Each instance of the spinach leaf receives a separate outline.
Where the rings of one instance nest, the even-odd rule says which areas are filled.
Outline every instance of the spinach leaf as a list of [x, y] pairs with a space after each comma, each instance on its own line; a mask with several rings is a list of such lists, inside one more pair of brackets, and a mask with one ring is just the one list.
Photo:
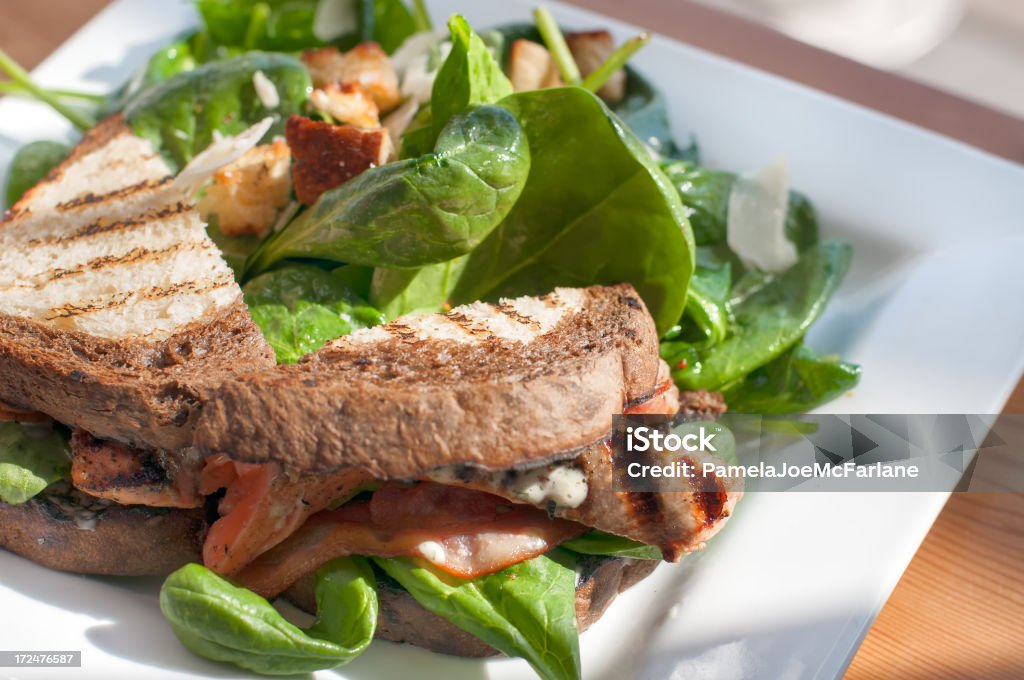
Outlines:
[[[661, 164], [662, 168], [679, 193], [691, 224], [696, 242], [700, 246], [725, 244], [726, 238], [729, 197], [736, 178], [736, 174], [697, 166], [693, 162], [677, 160]], [[785, 230], [787, 236], [801, 252], [818, 243], [819, 235], [817, 217], [813, 206], [806, 197], [798, 192], [790, 191]]]
[[860, 367], [840, 360], [837, 356], [822, 356], [803, 345], [798, 345], [773, 361], [749, 374], [743, 380], [728, 387], [723, 394], [731, 412], [743, 413], [772, 414], [803, 413], [834, 399], [855, 387], [860, 377]]
[[10, 164], [4, 193], [5, 207], [10, 208], [32, 187], [47, 176], [50, 171], [66, 158], [70, 151], [70, 146], [60, 142], [42, 140], [29, 143], [19, 149]]
[[692, 227], [696, 243], [702, 245], [725, 243], [726, 237], [726, 223], [729, 197], [735, 178], [735, 174], [698, 167], [685, 161], [675, 161], [661, 166], [679, 193]]
[[175, 41], [154, 53], [143, 67], [136, 72], [125, 84], [109, 97], [103, 111], [107, 115], [121, 110], [141, 93], [156, 84], [162, 82], [179, 73], [194, 69], [199, 62], [192, 51], [193, 37]]
[[433, 120], [433, 135], [438, 136], [453, 116], [460, 114], [473, 105], [495, 103], [514, 92], [511, 83], [483, 40], [473, 32], [468, 23], [462, 16], [456, 14], [451, 17], [448, 24], [452, 42], [452, 49], [435, 78], [431, 96], [431, 105]]
[[[662, 156], [696, 161], [698, 154], [695, 142], [681, 150], [674, 141], [669, 120], [667, 103], [657, 88], [642, 75], [630, 66], [625, 66], [627, 77], [624, 100], [610, 104], [610, 108], [634, 133], [638, 138]], [[545, 45], [535, 23], [511, 23], [500, 26], [492, 31], [501, 36], [501, 63], [507, 67], [511, 46], [518, 38]]]
[[217, 247], [222, 257], [234, 273], [236, 281], [240, 283], [244, 280], [246, 263], [249, 256], [256, 251], [264, 239], [256, 235], [246, 234], [236, 236], [224, 234], [219, 227], [219, 220], [217, 214], [211, 214], [208, 219], [207, 230], [208, 235]]
[[563, 543], [561, 547], [581, 554], [623, 557], [636, 559], [655, 560], [663, 559], [661, 550], [656, 547], [648, 545], [622, 537], [606, 533], [597, 530], [593, 530], [581, 536]]
[[719, 389], [773, 360], [798, 342], [818, 317], [848, 270], [852, 252], [849, 245], [841, 242], [827, 242], [804, 251], [796, 264], [784, 272], [769, 277], [766, 283], [732, 308], [735, 323], [730, 336], [718, 345], [702, 351], [683, 341], [669, 341], [662, 344], [662, 355], [675, 369], [672, 375], [683, 389]]
[[575, 566], [572, 554], [559, 550], [515, 565], [490, 575], [471, 580], [457, 579], [424, 561], [402, 558], [373, 560], [390, 576], [399, 582], [420, 605], [510, 656], [524, 658], [541, 677], [551, 680], [575, 679], [580, 677], [579, 648], [575, 609]]
[[627, 75], [625, 97], [610, 107], [634, 133], [642, 141], [663, 157], [673, 157], [678, 155], [681, 151], [674, 141], [670, 126], [667, 104], [658, 89], [628, 65], [625, 69]]
[[461, 257], [446, 262], [415, 269], [398, 269], [376, 268], [371, 285], [370, 300], [389, 320], [414, 312], [434, 313], [452, 306], [450, 300], [456, 283], [466, 262], [466, 257]]
[[245, 285], [243, 290], [251, 315], [274, 350], [279, 363], [294, 363], [304, 356], [318, 349], [330, 340], [349, 334], [355, 329], [373, 326], [383, 322], [384, 316], [351, 291], [345, 266], [331, 273], [312, 266], [296, 265], [258, 276]]
[[[284, 52], [290, 52], [332, 44], [347, 50], [361, 40], [373, 40], [390, 54], [418, 29], [412, 12], [402, 0], [198, 0], [197, 5], [211, 41], [221, 46]], [[331, 27], [336, 36], [318, 35], [316, 28], [317, 6], [326, 2], [351, 5], [355, 11], [352, 26]]]
[[244, 588], [238, 587], [200, 564], [188, 564], [170, 575], [160, 590], [160, 608], [179, 640], [194, 653], [208, 659], [230, 663], [245, 669], [268, 675], [289, 675], [331, 668], [349, 662], [365, 650], [373, 638], [378, 612], [375, 576], [368, 563], [360, 558], [342, 558], [328, 563], [317, 572], [316, 593], [318, 621], [305, 632], [286, 621], [266, 600]]
[[49, 484], [62, 478], [70, 473], [70, 451], [66, 439], [50, 427], [3, 421], [0, 425], [0, 501], [10, 504], [20, 504], [26, 502], [44, 490]]
[[638, 289], [662, 333], [678, 321], [686, 304], [688, 283], [694, 266], [694, 243], [678, 195], [643, 147], [594, 94], [580, 88], [563, 88], [518, 93], [500, 103], [514, 113], [525, 129], [533, 158], [529, 178], [518, 202], [497, 229], [469, 255], [450, 302], [455, 304], [496, 297], [546, 293], [557, 286], [581, 286], [628, 281]]
[[449, 260], [463, 254], [479, 244], [508, 213], [525, 186], [530, 166], [530, 154], [526, 136], [513, 115], [498, 106], [479, 106], [451, 120], [442, 133], [432, 154], [371, 169], [322, 195], [313, 206], [263, 245], [250, 262], [250, 271], [258, 272], [285, 258], [312, 257], [369, 266], [414, 267]]
[[731, 314], [728, 303], [731, 287], [731, 263], [712, 263], [698, 255], [698, 263], [690, 282], [686, 307], [686, 314], [701, 331], [707, 346], [713, 346], [723, 341], [728, 331]]
[[318, 0], [197, 0], [196, 4], [204, 23], [205, 28], [214, 42], [223, 45], [275, 51], [294, 51], [324, 45], [313, 33], [314, 22]]
[[[190, 71], [181, 72], [144, 91], [125, 108], [125, 118], [137, 135], [149, 139], [173, 168], [179, 169], [197, 153], [209, 146], [215, 131], [225, 135], [238, 134], [265, 117], [272, 116], [276, 124], [267, 132], [267, 137], [282, 133], [284, 120], [291, 114], [299, 112], [307, 100], [311, 87], [308, 73], [301, 62], [287, 55], [253, 52], [234, 58], [211, 62]], [[273, 110], [266, 107], [256, 92], [252, 76], [259, 70], [276, 86], [280, 103]]]
[[412, 11], [400, 0], [358, 0], [372, 6], [373, 23], [369, 31], [365, 24], [362, 28], [363, 39], [376, 41], [386, 53], [391, 54], [409, 37], [417, 32], [417, 23]]

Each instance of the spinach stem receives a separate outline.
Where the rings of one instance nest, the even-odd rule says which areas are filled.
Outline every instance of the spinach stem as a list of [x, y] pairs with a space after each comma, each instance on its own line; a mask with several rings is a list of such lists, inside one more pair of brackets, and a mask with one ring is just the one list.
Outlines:
[[251, 50], [256, 47], [256, 41], [265, 30], [270, 11], [269, 5], [263, 1], [255, 5], [252, 9], [243, 42], [246, 49]]
[[557, 66], [563, 80], [566, 84], [578, 86], [582, 84], [580, 72], [562, 33], [550, 10], [542, 6], [534, 9], [534, 16], [539, 31]]
[[418, 33], [432, 30], [432, 23], [424, 0], [413, 0], [414, 17]]
[[645, 32], [628, 40], [613, 52], [601, 65], [585, 78], [582, 84], [584, 88], [594, 92], [598, 91], [617, 71], [623, 67], [634, 54], [650, 41], [651, 35]]
[[[106, 96], [99, 94], [60, 89], [42, 88], [47, 92], [58, 98], [65, 99], [74, 99], [94, 103], [101, 103], [105, 101]], [[7, 81], [0, 81], [0, 94], [19, 96], [34, 98], [33, 94], [23, 85], [9, 80]]]
[[0, 48], [0, 70], [6, 73], [12, 81], [23, 88], [26, 93], [47, 104], [77, 127], [83, 131], [90, 129], [95, 124], [87, 116], [69, 107], [51, 92], [45, 90], [34, 83], [28, 73]]

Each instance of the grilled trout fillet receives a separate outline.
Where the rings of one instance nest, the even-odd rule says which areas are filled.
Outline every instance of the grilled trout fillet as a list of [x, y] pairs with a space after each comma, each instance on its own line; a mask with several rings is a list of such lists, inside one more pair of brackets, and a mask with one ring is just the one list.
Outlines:
[[104, 437], [156, 448], [188, 447], [197, 400], [196, 383], [242, 366], [272, 366], [274, 357], [241, 302], [241, 292], [199, 216], [173, 182], [168, 167], [149, 142], [134, 135], [120, 117], [113, 117], [91, 130], [60, 166], [16, 203], [0, 223], [0, 401], [47, 414], [59, 421]]

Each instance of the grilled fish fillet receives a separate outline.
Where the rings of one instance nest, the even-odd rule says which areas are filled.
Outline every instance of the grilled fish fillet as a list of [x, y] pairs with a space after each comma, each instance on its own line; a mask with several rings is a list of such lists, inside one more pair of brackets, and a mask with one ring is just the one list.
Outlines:
[[90, 131], [65, 162], [17, 202], [0, 223], [0, 401], [45, 413], [58, 421], [107, 437], [158, 449], [188, 446], [197, 403], [197, 384], [240, 367], [272, 366], [274, 356], [248, 315], [231, 271], [206, 233], [204, 223], [171, 180], [169, 168], [148, 141], [135, 136], [120, 117], [113, 117]]

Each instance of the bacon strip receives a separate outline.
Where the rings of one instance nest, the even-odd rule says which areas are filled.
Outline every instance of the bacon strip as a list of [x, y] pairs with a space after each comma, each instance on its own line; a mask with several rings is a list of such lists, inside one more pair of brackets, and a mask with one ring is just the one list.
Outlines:
[[276, 463], [262, 464], [245, 464], [232, 461], [225, 456], [214, 456], [209, 460], [200, 480], [200, 489], [207, 495], [226, 485], [227, 492], [217, 508], [221, 516], [211, 527], [202, 548], [205, 566], [223, 575], [233, 575], [261, 554], [275, 546], [292, 534], [312, 515], [356, 491], [371, 480], [366, 474], [356, 470], [345, 470], [332, 474], [291, 478]]
[[265, 597], [274, 597], [299, 579], [332, 559], [347, 555], [389, 557], [404, 556], [421, 558], [456, 576], [470, 578], [494, 572], [544, 553], [587, 530], [585, 526], [564, 520], [549, 518], [545, 512], [529, 506], [516, 505], [490, 494], [423, 481], [411, 488], [395, 483], [385, 484], [370, 500], [350, 503], [335, 511], [322, 512], [310, 518], [298, 532], [235, 575], [236, 581]]

